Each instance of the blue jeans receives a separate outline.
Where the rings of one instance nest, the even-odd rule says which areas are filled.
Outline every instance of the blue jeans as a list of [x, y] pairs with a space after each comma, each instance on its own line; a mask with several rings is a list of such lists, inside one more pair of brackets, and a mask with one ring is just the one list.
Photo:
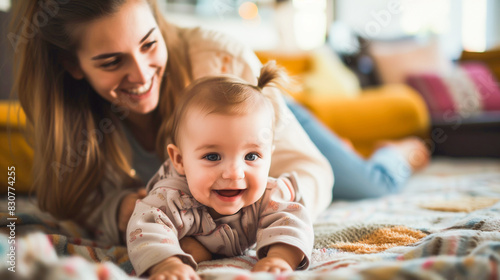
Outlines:
[[326, 127], [306, 109], [292, 99], [288, 98], [286, 103], [303, 128], [317, 147], [330, 163], [334, 172], [335, 180], [333, 191], [333, 199], [360, 199], [377, 197], [396, 192], [400, 189], [411, 175], [409, 164], [403, 156], [395, 149], [391, 147], [386, 147], [379, 149], [367, 160], [361, 157], [345, 145], [338, 136]]

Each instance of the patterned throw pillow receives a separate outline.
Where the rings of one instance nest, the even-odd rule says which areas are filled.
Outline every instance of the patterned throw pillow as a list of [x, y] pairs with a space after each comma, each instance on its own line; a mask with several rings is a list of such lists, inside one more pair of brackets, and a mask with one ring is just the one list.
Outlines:
[[467, 116], [476, 115], [486, 111], [500, 111], [500, 88], [497, 81], [490, 71], [484, 64], [476, 62], [463, 62], [447, 75], [431, 73], [412, 74], [408, 76], [407, 83], [414, 88], [421, 94], [427, 105], [431, 114], [435, 117], [443, 116], [443, 114], [455, 114], [463, 116]]

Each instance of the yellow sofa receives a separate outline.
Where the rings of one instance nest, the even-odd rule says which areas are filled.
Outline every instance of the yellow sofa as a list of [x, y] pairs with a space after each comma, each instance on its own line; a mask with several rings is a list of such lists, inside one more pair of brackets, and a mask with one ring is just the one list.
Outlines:
[[4, 100], [0, 102], [0, 189], [0, 193], [7, 193], [8, 182], [13, 180], [8, 178], [8, 168], [12, 166], [15, 168], [15, 176], [10, 176], [15, 178], [14, 188], [16, 194], [22, 193], [26, 193], [29, 189], [31, 185], [31, 170], [33, 155], [33, 151], [26, 141], [25, 138], [24, 128], [26, 124], [26, 118], [20, 107], [18, 102], [9, 102]]
[[[428, 112], [422, 99], [414, 90], [405, 85], [385, 85], [377, 88], [366, 90], [357, 90], [351, 85], [339, 85], [344, 81], [352, 78], [345, 69], [336, 69], [329, 65], [331, 74], [321, 73], [313, 79], [315, 85], [304, 90], [293, 92], [292, 96], [298, 101], [307, 107], [328, 127], [344, 138], [349, 139], [361, 154], [367, 156], [373, 151], [376, 142], [383, 139], [396, 139], [411, 135], [426, 136], [429, 126]], [[15, 167], [16, 192], [27, 192], [32, 184], [30, 175], [33, 152], [25, 140], [23, 131], [26, 120], [25, 116], [17, 102], [0, 101], [0, 171], [0, 193], [5, 193], [7, 189], [7, 169], [10, 165]], [[258, 57], [264, 62], [273, 59], [301, 82], [307, 79], [304, 74], [311, 73], [326, 68], [318, 65], [318, 60], [324, 63], [325, 59], [315, 56], [311, 52], [290, 54], [284, 53], [257, 52]], [[325, 93], [325, 88], [335, 83], [340, 92], [333, 90]], [[325, 87], [316, 87], [321, 83], [325, 83]]]

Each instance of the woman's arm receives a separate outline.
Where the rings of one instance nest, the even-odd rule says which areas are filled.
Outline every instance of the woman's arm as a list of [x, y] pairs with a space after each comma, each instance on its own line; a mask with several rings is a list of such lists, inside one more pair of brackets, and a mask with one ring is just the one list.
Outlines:
[[334, 179], [331, 167], [326, 158], [322, 155], [285, 104], [283, 97], [277, 89], [272, 89], [274, 97], [277, 102], [280, 111], [279, 116], [280, 120], [275, 130], [275, 148], [272, 157], [270, 176], [277, 177], [284, 173], [289, 173], [293, 171], [298, 175], [298, 187], [303, 199], [305, 205], [313, 220], [330, 205], [332, 198], [332, 191]]
[[[120, 206], [125, 199], [136, 194], [137, 190], [131, 189], [106, 189], [103, 191], [104, 197], [100, 204], [96, 206], [93, 202], [93, 197], [89, 198], [89, 206], [92, 207], [90, 215], [86, 221], [86, 227], [94, 232], [96, 240], [103, 243], [113, 245], [118, 245], [123, 244], [123, 240], [122, 240], [124, 232], [120, 232], [119, 228]], [[135, 205], [135, 200], [134, 202], [133, 208]]]

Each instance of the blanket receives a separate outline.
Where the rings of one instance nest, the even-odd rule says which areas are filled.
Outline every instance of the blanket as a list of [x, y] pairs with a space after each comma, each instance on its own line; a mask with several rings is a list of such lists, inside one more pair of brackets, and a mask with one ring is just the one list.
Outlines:
[[[414, 176], [401, 193], [380, 198], [357, 201], [335, 201], [319, 218], [314, 225], [315, 241], [310, 270], [293, 272], [282, 275], [273, 275], [266, 273], [250, 273], [250, 269], [257, 261], [255, 251], [249, 250], [242, 256], [212, 260], [200, 263], [198, 273], [205, 279], [310, 279], [323, 278], [346, 279], [500, 279], [500, 160], [455, 160], [437, 159], [423, 172]], [[72, 222], [58, 222], [39, 212], [29, 199], [16, 197], [16, 213], [8, 213], [6, 197], [0, 200], [0, 279], [138, 279], [128, 258], [125, 246], [109, 246], [92, 241], [86, 233]]]

